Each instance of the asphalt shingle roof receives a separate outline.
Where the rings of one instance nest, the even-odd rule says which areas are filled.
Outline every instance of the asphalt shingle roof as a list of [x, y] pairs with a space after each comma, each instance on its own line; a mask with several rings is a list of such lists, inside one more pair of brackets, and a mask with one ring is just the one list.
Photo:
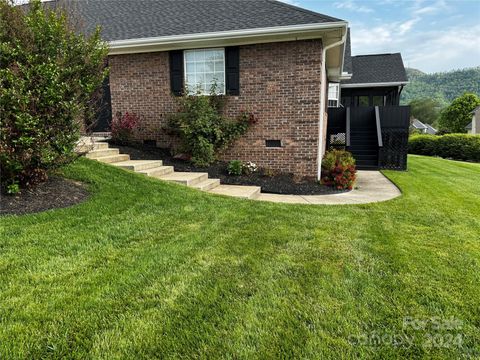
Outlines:
[[[395, 53], [391, 54], [360, 55], [351, 57], [352, 74], [352, 78], [349, 80], [342, 81], [342, 84], [382, 83], [395, 82], [407, 82], [408, 80], [401, 55], [400, 53]], [[347, 59], [345, 59], [345, 63], [347, 63]]]
[[294, 25], [335, 22], [342, 20], [300, 8], [274, 0], [80, 0], [73, 3], [83, 19], [87, 33], [93, 30], [97, 24], [102, 26], [102, 36], [106, 41], [167, 36], [261, 28]]
[[343, 72], [347, 73], [352, 74], [352, 66], [351, 47], [350, 28], [349, 29], [348, 27], [345, 47], [344, 60]]

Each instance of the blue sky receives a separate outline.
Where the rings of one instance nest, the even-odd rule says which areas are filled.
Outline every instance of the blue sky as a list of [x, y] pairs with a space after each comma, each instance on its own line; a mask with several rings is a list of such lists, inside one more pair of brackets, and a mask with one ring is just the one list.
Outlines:
[[351, 27], [353, 55], [379, 53], [401, 52], [406, 66], [415, 68], [430, 73], [476, 66], [480, 66], [480, 0], [474, 0], [342, 0], [281, 0], [288, 3], [335, 17], [348, 21]]

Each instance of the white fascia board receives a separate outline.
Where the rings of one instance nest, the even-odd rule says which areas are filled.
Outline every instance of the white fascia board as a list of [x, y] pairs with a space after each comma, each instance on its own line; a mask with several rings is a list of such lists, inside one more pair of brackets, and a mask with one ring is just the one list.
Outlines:
[[393, 82], [373, 83], [366, 83], [346, 84], [341, 84], [342, 89], [343, 88], [354, 88], [373, 87], [381, 87], [400, 86], [406, 85], [410, 82], [406, 81], [408, 82]]
[[109, 55], [170, 50], [212, 46], [221, 46], [250, 44], [262, 42], [273, 42], [321, 38], [323, 31], [347, 27], [347, 22], [331, 22], [327, 23], [322, 23], [262, 28], [217, 32], [202, 33], [168, 36], [109, 41]]

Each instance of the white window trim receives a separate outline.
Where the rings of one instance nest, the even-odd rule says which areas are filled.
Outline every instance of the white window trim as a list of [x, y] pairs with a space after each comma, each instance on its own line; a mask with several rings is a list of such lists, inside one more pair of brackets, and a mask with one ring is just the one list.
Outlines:
[[[330, 83], [328, 84], [327, 95], [327, 107], [338, 107], [340, 95], [340, 84], [338, 83]], [[332, 88], [335, 87], [335, 97], [330, 97], [330, 89]], [[330, 102], [335, 102], [335, 105], [330, 105]]]
[[[197, 93], [196, 92], [191, 94], [188, 92], [188, 88], [186, 80], [187, 78], [187, 62], [186, 58], [185, 53], [190, 52], [188, 51], [193, 52], [203, 50], [222, 50], [223, 56], [223, 82], [222, 80], [223, 86], [222, 91], [217, 92], [218, 95], [226, 95], [226, 67], [225, 48], [223, 47], [218, 47], [214, 48], [203, 48], [184, 50], [183, 62], [184, 68], [184, 87], [186, 91], [189, 95], [197, 95]], [[207, 92], [199, 95], [211, 95], [209, 94], [211, 93]]]

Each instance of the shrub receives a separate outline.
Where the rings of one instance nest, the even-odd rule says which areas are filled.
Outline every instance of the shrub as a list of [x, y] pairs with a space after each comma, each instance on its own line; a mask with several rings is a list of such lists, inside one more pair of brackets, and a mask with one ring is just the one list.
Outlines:
[[207, 96], [201, 95], [186, 95], [179, 98], [179, 112], [174, 114], [170, 115], [168, 124], [170, 132], [179, 136], [182, 142], [183, 150], [191, 154], [193, 163], [198, 166], [208, 166], [216, 160], [216, 155], [218, 151], [227, 146], [234, 140], [246, 132], [248, 128], [255, 120], [252, 114], [242, 113], [235, 119], [231, 119], [221, 116], [225, 102], [225, 97], [216, 94], [215, 89], [212, 85], [211, 94]]
[[409, 137], [408, 148], [408, 152], [414, 154], [434, 156], [436, 155], [437, 140], [441, 137], [434, 135], [423, 135], [420, 134], [416, 135], [412, 135]]
[[134, 113], [125, 112], [125, 114], [117, 113], [111, 124], [111, 132], [112, 140], [116, 143], [123, 144], [127, 144], [131, 141], [133, 134], [134, 130], [138, 127], [140, 120], [138, 116]]
[[108, 51], [106, 44], [101, 41], [99, 28], [90, 37], [76, 32], [69, 22], [66, 10], [59, 7], [52, 11], [41, 5], [39, 0], [32, 1], [27, 9], [15, 6], [7, 0], [0, 0], [0, 160], [1, 186], [11, 192], [18, 190], [18, 186], [29, 187], [47, 179], [47, 171], [72, 161], [75, 157], [74, 149], [80, 135], [81, 122], [93, 113], [91, 97], [93, 93], [99, 88], [106, 74], [104, 63]]
[[244, 171], [244, 165], [242, 161], [238, 160], [233, 160], [229, 162], [227, 167], [227, 171], [229, 175], [238, 176], [242, 175], [242, 174]]
[[258, 166], [254, 163], [250, 161], [249, 161], [245, 163], [243, 167], [243, 170], [245, 174], [251, 174], [257, 171], [258, 170]]
[[409, 153], [421, 155], [436, 156], [458, 160], [480, 162], [480, 136], [476, 135], [460, 134], [447, 134], [442, 136], [426, 135], [418, 135], [410, 137], [409, 142]]
[[337, 189], [352, 189], [356, 179], [356, 173], [355, 160], [349, 151], [341, 150], [337, 150], [333, 149], [326, 152], [322, 162], [322, 178], [321, 180], [322, 184], [335, 187]]

